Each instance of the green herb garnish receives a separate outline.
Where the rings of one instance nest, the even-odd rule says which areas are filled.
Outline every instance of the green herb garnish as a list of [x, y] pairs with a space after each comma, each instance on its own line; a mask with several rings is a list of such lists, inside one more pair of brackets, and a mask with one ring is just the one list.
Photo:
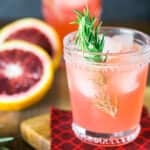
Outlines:
[[[100, 38], [99, 34], [102, 23], [100, 23], [96, 17], [92, 17], [90, 16], [88, 8], [86, 8], [82, 11], [84, 12], [77, 11], [79, 10], [74, 10], [74, 12], [77, 16], [77, 19], [71, 24], [78, 24], [78, 30], [76, 34], [75, 41], [75, 42], [78, 47], [78, 48], [82, 49], [85, 58], [91, 61], [99, 62], [103, 62], [105, 59], [100, 54], [103, 50], [104, 46], [104, 36], [102, 33]], [[90, 52], [88, 53], [84, 53], [85, 52]], [[93, 52], [93, 54], [90, 53]], [[95, 52], [96, 54], [94, 54]], [[97, 54], [98, 52], [99, 54]]]
[[5, 146], [5, 144], [14, 140], [14, 137], [0, 137], [0, 150], [9, 150], [9, 148]]
[[0, 144], [3, 143], [9, 142], [14, 140], [14, 138], [12, 137], [0, 137]]

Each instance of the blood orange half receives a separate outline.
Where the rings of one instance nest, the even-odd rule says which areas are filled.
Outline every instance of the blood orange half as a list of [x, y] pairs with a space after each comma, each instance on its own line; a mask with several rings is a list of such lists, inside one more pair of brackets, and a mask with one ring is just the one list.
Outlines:
[[61, 49], [62, 46], [61, 45], [60, 39], [56, 31], [50, 26], [43, 21], [38, 19], [32, 18], [25, 18], [18, 20], [11, 23], [2, 28], [1, 32], [0, 33], [0, 44], [6, 41], [13, 40], [22, 40], [27, 41], [42, 47], [44, 49], [49, 53], [53, 61], [54, 67], [55, 68], [57, 68], [59, 64], [60, 63], [62, 50]]
[[35, 45], [27, 42], [14, 40], [15, 41], [11, 41], [1, 44], [0, 47], [0, 110], [19, 110], [25, 108], [30, 105], [33, 104], [41, 99], [45, 94], [51, 85], [52, 83], [54, 71], [52, 61], [49, 56], [47, 52], [45, 52], [42, 48]]

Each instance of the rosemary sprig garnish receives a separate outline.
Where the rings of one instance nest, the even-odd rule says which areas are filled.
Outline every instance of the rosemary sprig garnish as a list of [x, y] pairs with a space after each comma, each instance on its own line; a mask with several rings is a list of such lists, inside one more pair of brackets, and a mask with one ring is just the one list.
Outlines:
[[0, 150], [11, 150], [9, 148], [5, 146], [5, 144], [14, 140], [14, 137], [0, 137]]
[[[100, 54], [103, 50], [104, 46], [104, 36], [102, 33], [100, 38], [99, 34], [102, 23], [100, 23], [96, 17], [92, 17], [90, 16], [88, 8], [86, 8], [82, 11], [84, 12], [77, 11], [79, 10], [74, 10], [74, 12], [77, 16], [77, 19], [71, 24], [78, 24], [78, 30], [76, 34], [75, 41], [76, 45], [82, 50], [85, 58], [87, 58], [89, 60], [97, 62], [101, 62], [104, 61], [104, 58], [101, 57]], [[89, 54], [84, 52], [90, 52]], [[95, 53], [100, 53], [98, 54], [94, 54]], [[93, 53], [92, 55], [91, 53], [92, 51]]]
[[1, 144], [15, 140], [14, 139], [14, 137], [0, 137], [0, 144]]

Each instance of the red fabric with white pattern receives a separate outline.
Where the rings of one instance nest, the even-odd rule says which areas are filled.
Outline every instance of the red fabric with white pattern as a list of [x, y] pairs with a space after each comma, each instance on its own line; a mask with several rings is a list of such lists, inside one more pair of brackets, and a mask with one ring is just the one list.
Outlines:
[[99, 147], [87, 144], [83, 142], [76, 138], [71, 128], [72, 117], [71, 112], [67, 111], [63, 111], [55, 108], [52, 108], [50, 114], [51, 112], [51, 128], [52, 132], [51, 141], [51, 149], [54, 150], [150, 150], [150, 118], [146, 109], [144, 107], [141, 120], [142, 129], [140, 134], [137, 139], [133, 142], [127, 145], [118, 147], [113, 147], [109, 148]]

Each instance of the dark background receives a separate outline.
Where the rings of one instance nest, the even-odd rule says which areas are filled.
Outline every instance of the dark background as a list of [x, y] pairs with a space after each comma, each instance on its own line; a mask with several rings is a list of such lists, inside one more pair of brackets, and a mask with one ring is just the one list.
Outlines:
[[[103, 13], [102, 18], [103, 16], [103, 21], [140, 21], [149, 22], [150, 20], [150, 0], [103, 0]], [[40, 10], [41, 3], [40, 0], [0, 0], [0, 20], [11, 20], [22, 17], [29, 16], [41, 18], [42, 16]]]

